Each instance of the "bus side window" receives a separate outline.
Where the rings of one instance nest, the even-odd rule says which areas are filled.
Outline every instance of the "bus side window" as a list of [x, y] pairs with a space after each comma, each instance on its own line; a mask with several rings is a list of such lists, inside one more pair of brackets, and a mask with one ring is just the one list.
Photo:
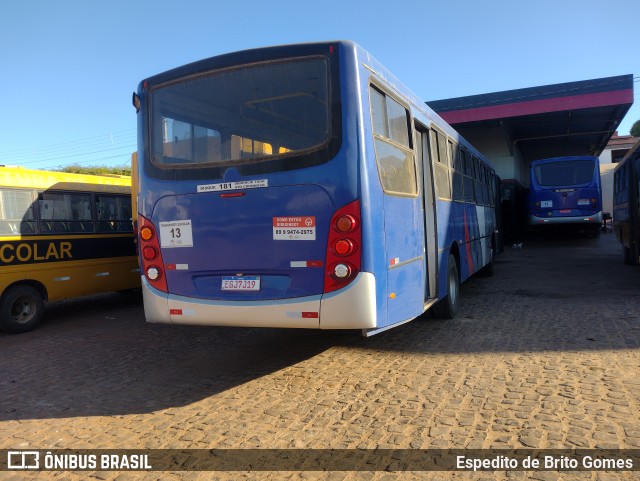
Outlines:
[[455, 144], [451, 144], [452, 148], [452, 163], [453, 187], [453, 200], [464, 202], [464, 180], [463, 176], [464, 166], [462, 160], [463, 159], [461, 149]]
[[132, 232], [131, 211], [131, 200], [130, 196], [100, 195], [96, 195], [96, 208], [98, 215], [98, 232]]
[[391, 195], [414, 196], [418, 194], [417, 185], [416, 170], [411, 142], [409, 115], [408, 110], [395, 100], [386, 95], [376, 87], [371, 86], [370, 90], [372, 123], [376, 158], [380, 180], [384, 192]]
[[90, 194], [82, 193], [42, 192], [38, 196], [40, 219], [40, 228], [42, 233], [84, 233], [88, 226], [92, 231], [92, 223], [87, 221], [86, 215], [87, 206], [90, 206], [91, 198]]
[[28, 190], [0, 189], [0, 234], [16, 235], [25, 234], [32, 234], [36, 232], [36, 227], [33, 204], [32, 192]]
[[464, 191], [465, 201], [469, 203], [475, 203], [474, 183], [473, 176], [473, 171], [472, 156], [466, 150], [463, 154], [464, 158], [464, 167], [465, 171], [464, 180]]
[[445, 139], [444, 135], [434, 129], [430, 130], [430, 136], [432, 152], [432, 157], [434, 161], [434, 173], [437, 196], [446, 199], [451, 199], [451, 188], [447, 158], [446, 154]]

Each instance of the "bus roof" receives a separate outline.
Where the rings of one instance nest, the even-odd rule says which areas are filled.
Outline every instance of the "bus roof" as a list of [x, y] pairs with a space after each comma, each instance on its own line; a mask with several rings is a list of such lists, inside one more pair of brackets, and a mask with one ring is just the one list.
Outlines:
[[29, 169], [17, 166], [0, 166], [0, 186], [19, 188], [69, 190], [99, 192], [129, 193], [131, 188], [131, 177], [122, 175], [95, 175], [58, 172]]

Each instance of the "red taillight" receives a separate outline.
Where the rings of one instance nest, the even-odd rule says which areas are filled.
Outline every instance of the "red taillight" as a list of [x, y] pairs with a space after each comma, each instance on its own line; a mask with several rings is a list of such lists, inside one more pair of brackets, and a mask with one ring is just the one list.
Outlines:
[[154, 247], [150, 245], [146, 245], [143, 249], [143, 256], [145, 260], [149, 260], [149, 261], [153, 260], [157, 257], [158, 253], [155, 247]]
[[347, 256], [351, 254], [355, 249], [354, 245], [352, 241], [348, 239], [340, 239], [335, 244], [334, 248], [337, 254], [341, 256]]
[[346, 215], [340, 215], [335, 222], [335, 227], [339, 232], [346, 233], [353, 231], [357, 226], [357, 221], [353, 216], [345, 214]]
[[331, 292], [346, 286], [357, 276], [361, 268], [361, 245], [362, 239], [360, 217], [360, 201], [356, 200], [335, 212], [331, 220], [328, 239], [324, 287], [324, 293]]
[[139, 244], [141, 255], [141, 263], [142, 271], [150, 285], [159, 290], [164, 292], [168, 292], [167, 284], [163, 266], [162, 258], [158, 239], [155, 228], [151, 222], [143, 216], [139, 215], [139, 232]]

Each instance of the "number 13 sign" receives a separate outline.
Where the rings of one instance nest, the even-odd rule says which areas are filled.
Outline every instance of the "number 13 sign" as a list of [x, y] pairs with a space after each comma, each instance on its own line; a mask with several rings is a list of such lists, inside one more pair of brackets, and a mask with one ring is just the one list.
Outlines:
[[193, 245], [192, 229], [191, 220], [184, 220], [164, 222], [159, 222], [161, 246], [162, 248], [185, 247], [192, 247]]

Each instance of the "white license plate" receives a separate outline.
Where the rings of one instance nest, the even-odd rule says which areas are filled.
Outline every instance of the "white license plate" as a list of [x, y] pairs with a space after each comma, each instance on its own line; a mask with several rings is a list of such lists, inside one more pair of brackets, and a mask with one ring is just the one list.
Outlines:
[[544, 208], [551, 208], [553, 206], [553, 202], [551, 201], [541, 201], [541, 207]]
[[260, 276], [231, 276], [229, 277], [223, 277], [221, 287], [222, 291], [260, 291]]

